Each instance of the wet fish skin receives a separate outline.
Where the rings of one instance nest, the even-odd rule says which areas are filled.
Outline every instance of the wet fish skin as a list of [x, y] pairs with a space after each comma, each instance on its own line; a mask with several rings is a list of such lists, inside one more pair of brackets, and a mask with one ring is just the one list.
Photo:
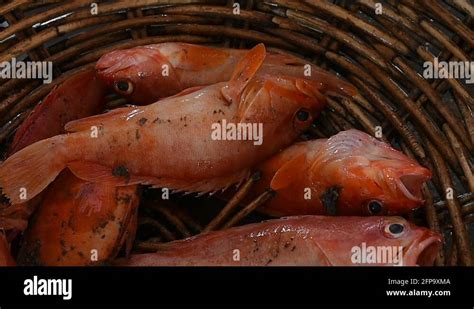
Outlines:
[[[25, 203], [6, 206], [0, 210], [0, 228], [9, 231], [9, 240], [13, 239], [20, 231], [24, 231], [24, 238], [21, 244], [18, 256], [18, 264], [29, 265], [63, 265], [63, 266], [96, 264], [114, 257], [120, 248], [125, 244], [129, 252], [135, 235], [137, 215], [138, 194], [136, 185], [117, 188], [107, 183], [89, 183], [76, 177], [68, 171], [64, 171], [47, 189], [44, 196], [40, 195]], [[75, 73], [51, 90], [42, 102], [35, 107], [18, 129], [9, 150], [9, 156], [36, 142], [65, 132], [64, 127], [70, 121], [97, 114], [105, 108], [106, 87], [96, 76], [94, 68], [86, 68]], [[97, 258], [91, 256], [91, 249], [97, 250]], [[33, 218], [29, 218], [35, 209]]]
[[[16, 204], [23, 201], [18, 193], [23, 189], [28, 190], [27, 200], [32, 198], [44, 189], [66, 166], [79, 178], [92, 182], [109, 182], [119, 186], [138, 184], [147, 184], [157, 187], [166, 187], [176, 190], [194, 192], [211, 192], [225, 188], [246, 178], [252, 166], [292, 143], [299, 135], [309, 127], [326, 103], [318, 89], [317, 83], [293, 77], [260, 75], [256, 74], [265, 56], [265, 48], [259, 44], [238, 65], [230, 81], [187, 91], [145, 107], [125, 107], [103, 114], [68, 123], [65, 128], [71, 133], [40, 141], [13, 155], [0, 165], [0, 183], [5, 194]], [[253, 140], [214, 140], [211, 135], [213, 126], [224, 119], [233, 123], [262, 123], [264, 140], [262, 145], [255, 145]], [[98, 132], [97, 138], [91, 136], [92, 129]]]
[[[134, 104], [141, 105], [153, 103], [159, 99], [170, 96], [190, 87], [209, 85], [229, 80], [238, 62], [244, 57], [248, 50], [210, 47], [176, 42], [134, 47], [129, 49], [113, 51], [102, 56], [96, 64], [96, 68], [99, 78], [118, 94], [127, 98]], [[309, 79], [319, 84], [318, 89], [326, 88], [331, 91], [351, 96], [356, 94], [356, 89], [348, 83], [343, 81], [326, 71], [313, 65], [308, 66], [309, 62], [291, 55], [267, 52], [265, 60], [259, 71], [261, 74], [280, 75]], [[310, 70], [310, 75], [306, 74]]]
[[256, 168], [262, 172], [262, 179], [255, 184], [250, 196], [254, 198], [270, 187], [276, 192], [276, 196], [264, 204], [258, 211], [275, 216], [308, 215], [403, 215], [423, 205], [422, 186], [431, 176], [430, 170], [422, 166], [399, 151], [363, 132], [353, 129], [337, 133], [328, 139], [319, 139], [296, 143], [267, 160]]
[[[442, 242], [441, 236], [425, 228], [415, 226], [400, 217], [339, 217], [317, 216], [294, 216], [251, 224], [220, 231], [215, 231], [169, 243], [155, 253], [134, 254], [128, 259], [118, 259], [113, 265], [128, 266], [355, 266], [368, 265], [353, 259], [354, 247], [378, 247], [403, 248], [403, 262], [405, 266], [432, 265]], [[382, 259], [369, 264], [375, 266], [392, 266], [396, 260]], [[391, 225], [401, 225], [404, 231], [399, 234], [390, 233]]]

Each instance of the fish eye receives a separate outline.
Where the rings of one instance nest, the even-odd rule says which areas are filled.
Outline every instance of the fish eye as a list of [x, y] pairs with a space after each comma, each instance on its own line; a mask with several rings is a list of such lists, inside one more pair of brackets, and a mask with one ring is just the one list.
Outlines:
[[129, 95], [133, 92], [133, 85], [130, 81], [124, 80], [120, 80], [116, 82], [115, 81], [114, 86], [115, 90], [120, 94]]
[[382, 203], [380, 201], [376, 200], [372, 200], [368, 202], [367, 207], [368, 211], [370, 214], [371, 215], [376, 215], [380, 214], [384, 211], [384, 207]]
[[396, 222], [395, 223], [391, 223], [386, 225], [384, 229], [384, 232], [387, 237], [393, 238], [397, 238], [403, 235], [405, 230], [405, 228], [404, 224]]
[[394, 224], [389, 225], [389, 231], [393, 234], [399, 234], [403, 232], [404, 228], [404, 226], [400, 224], [396, 223]]
[[300, 121], [302, 122], [306, 122], [310, 117], [310, 114], [308, 110], [304, 109], [300, 109], [296, 114], [296, 118]]

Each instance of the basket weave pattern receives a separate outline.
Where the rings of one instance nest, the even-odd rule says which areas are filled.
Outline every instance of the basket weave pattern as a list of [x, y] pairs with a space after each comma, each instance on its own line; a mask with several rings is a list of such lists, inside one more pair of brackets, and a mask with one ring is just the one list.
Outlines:
[[[0, 62], [24, 56], [31, 60], [53, 61], [55, 77], [51, 84], [28, 80], [0, 80], [0, 143], [7, 145], [16, 129], [26, 117], [31, 109], [56, 85], [81, 68], [94, 65], [101, 55], [112, 50], [162, 42], [177, 41], [247, 49], [260, 41], [270, 48], [300, 55], [324, 68], [338, 73], [359, 88], [360, 96], [350, 99], [329, 99], [329, 106], [323, 114], [320, 123], [309, 133], [315, 137], [328, 137], [340, 131], [354, 127], [374, 135], [376, 128], [382, 127], [384, 140], [392, 143], [433, 171], [433, 180], [423, 188], [426, 204], [422, 214], [425, 223], [432, 229], [453, 236], [436, 260], [437, 265], [472, 265], [472, 241], [469, 234], [470, 223], [474, 221], [474, 178], [472, 173], [474, 146], [474, 100], [471, 89], [460, 79], [425, 79], [421, 74], [423, 63], [437, 58], [441, 61], [472, 61], [474, 38], [472, 23], [474, 9], [468, 0], [388, 0], [326, 1], [254, 0], [240, 1], [238, 7], [231, 1], [178, 1], [172, 0], [98, 1], [98, 15], [91, 14], [91, 1], [19, 0], [0, 3]], [[382, 14], [377, 14], [376, 5], [382, 3]], [[446, 196], [452, 189], [454, 193], [452, 199]]]

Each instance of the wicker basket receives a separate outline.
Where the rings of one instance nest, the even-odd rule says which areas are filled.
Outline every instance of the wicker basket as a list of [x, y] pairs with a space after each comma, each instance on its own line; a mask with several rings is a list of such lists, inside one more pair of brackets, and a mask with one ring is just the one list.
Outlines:
[[[0, 3], [0, 62], [24, 56], [32, 60], [53, 60], [55, 76], [53, 83], [43, 85], [40, 81], [22, 80], [0, 80], [0, 143], [7, 146], [15, 130], [31, 109], [55, 86], [81, 67], [93, 65], [102, 54], [115, 49], [169, 41], [180, 41], [246, 49], [261, 41], [269, 47], [300, 55], [320, 66], [338, 73], [357, 87], [362, 95], [352, 100], [331, 99], [319, 123], [310, 133], [315, 137], [330, 136], [341, 130], [354, 127], [374, 134], [378, 126], [383, 127], [384, 138], [435, 172], [433, 179], [424, 189], [427, 206], [414, 216], [413, 220], [422, 219], [431, 229], [443, 232], [447, 239], [445, 249], [437, 258], [436, 265], [472, 265], [472, 241], [469, 234], [470, 223], [474, 221], [474, 178], [472, 174], [474, 145], [474, 101], [471, 89], [460, 79], [424, 79], [420, 74], [423, 63], [437, 57], [441, 60], [472, 61], [474, 38], [472, 27], [473, 7], [469, 0], [386, 0], [328, 1], [252, 0], [240, 1], [238, 6], [232, 1], [158, 0], [98, 1], [98, 15], [91, 14], [91, 1], [15, 0]], [[179, 207], [150, 207], [159, 215], [142, 218], [142, 223], [157, 226], [162, 240], [181, 238], [202, 231], [202, 218]], [[267, 197], [263, 197], [228, 219], [227, 226], [237, 223]], [[190, 196], [179, 203], [198, 203]], [[111, 98], [111, 106], [124, 103]], [[235, 205], [228, 205], [225, 210], [228, 214]], [[450, 190], [454, 190], [454, 198], [449, 198]], [[225, 216], [221, 212], [217, 221]]]

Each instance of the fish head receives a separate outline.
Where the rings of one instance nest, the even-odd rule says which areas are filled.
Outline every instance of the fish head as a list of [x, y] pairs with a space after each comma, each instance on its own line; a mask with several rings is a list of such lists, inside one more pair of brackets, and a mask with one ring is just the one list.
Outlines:
[[432, 266], [443, 243], [442, 235], [423, 227], [416, 226], [401, 217], [373, 216], [371, 217], [333, 217], [333, 224], [338, 226], [338, 233], [323, 240], [319, 244], [326, 254], [329, 261], [336, 265], [363, 265], [370, 266], [383, 265], [418, 266]]
[[329, 138], [321, 154], [320, 161], [312, 166], [315, 172], [322, 173], [317, 169], [322, 169], [325, 176], [340, 189], [337, 207], [338, 213], [349, 215], [400, 215], [408, 213], [423, 204], [422, 186], [431, 176], [431, 172], [401, 152], [363, 132], [355, 130], [347, 130]]
[[112, 51], [102, 56], [96, 64], [96, 71], [99, 78], [117, 94], [126, 98], [134, 104], [149, 104], [155, 102], [157, 99], [173, 95], [182, 90], [174, 68], [162, 54], [159, 49], [152, 46], [145, 46], [128, 49]]
[[237, 114], [240, 122], [264, 123], [264, 132], [272, 136], [277, 136], [282, 140], [293, 139], [308, 129], [326, 105], [326, 100], [324, 96], [315, 89], [312, 89], [301, 79], [283, 76], [256, 75], [248, 84], [243, 91], [241, 96]]

